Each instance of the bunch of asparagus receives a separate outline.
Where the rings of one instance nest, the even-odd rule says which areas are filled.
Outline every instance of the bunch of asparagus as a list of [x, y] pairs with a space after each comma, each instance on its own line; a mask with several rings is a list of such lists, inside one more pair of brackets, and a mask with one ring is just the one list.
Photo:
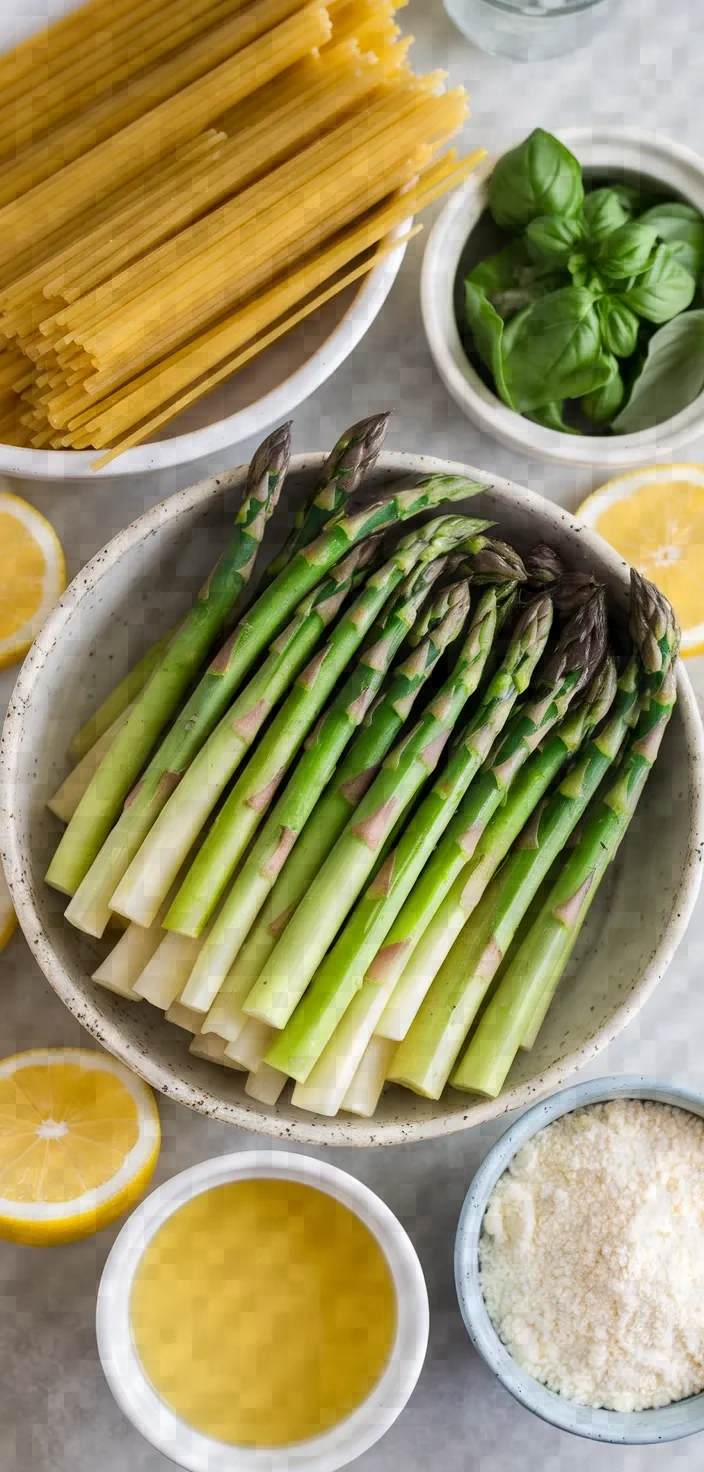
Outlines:
[[290, 453], [290, 425], [272, 433], [254, 456], [231, 539], [189, 612], [122, 682], [71, 744], [77, 764], [49, 806], [67, 825], [46, 878], [70, 897], [66, 919], [97, 938], [117, 916], [130, 922], [96, 971], [95, 980], [126, 998], [147, 1000], [192, 1034], [191, 1051], [247, 1073], [246, 1093], [272, 1105], [290, 1078], [294, 1105], [323, 1114], [373, 1114], [386, 1079], [436, 1100], [446, 1086], [492, 1096], [501, 1091], [519, 1047], [532, 1047], [604, 874], [626, 831], [674, 705], [678, 630], [671, 608], [653, 586], [632, 573], [630, 651], [618, 667], [610, 646], [604, 591], [590, 573], [569, 573], [553, 549], [538, 543], [523, 560], [484, 520], [446, 511], [386, 546], [383, 534], [419, 513], [471, 497], [483, 487], [463, 476], [432, 476], [354, 511], [349, 503], [378, 457], [389, 419], [382, 413], [343, 434], [258, 594], [214, 654], [255, 566], [257, 552], [285, 481]]

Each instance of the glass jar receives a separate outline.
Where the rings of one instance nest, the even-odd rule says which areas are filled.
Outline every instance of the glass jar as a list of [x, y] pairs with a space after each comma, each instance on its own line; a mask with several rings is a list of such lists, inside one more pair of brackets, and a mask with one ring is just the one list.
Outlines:
[[444, 0], [446, 12], [458, 28], [467, 38], [486, 52], [522, 61], [537, 61], [563, 55], [588, 45], [616, 11], [621, 0]]

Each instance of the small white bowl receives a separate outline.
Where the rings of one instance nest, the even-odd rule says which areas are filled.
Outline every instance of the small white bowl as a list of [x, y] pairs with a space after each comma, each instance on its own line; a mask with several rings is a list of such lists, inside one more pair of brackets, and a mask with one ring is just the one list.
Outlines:
[[[227, 1155], [196, 1165], [166, 1182], [142, 1203], [122, 1229], [107, 1260], [99, 1288], [96, 1321], [98, 1348], [104, 1372], [118, 1405], [147, 1441], [189, 1472], [334, 1472], [366, 1451], [383, 1436], [403, 1410], [415, 1386], [425, 1359], [429, 1328], [428, 1296], [421, 1266], [407, 1233], [387, 1206], [373, 1192], [347, 1173], [308, 1156], [284, 1152], [255, 1151]], [[287, 1448], [253, 1449], [218, 1442], [186, 1425], [158, 1396], [142, 1369], [132, 1337], [129, 1307], [133, 1279], [146, 1245], [173, 1213], [204, 1191], [234, 1181], [255, 1178], [276, 1178], [299, 1182], [330, 1195], [352, 1211], [366, 1225], [382, 1249], [393, 1278], [397, 1304], [397, 1330], [391, 1356], [382, 1377], [361, 1406], [328, 1432]]]
[[[421, 281], [421, 308], [427, 340], [440, 377], [457, 405], [483, 430], [511, 448], [549, 462], [589, 466], [609, 472], [675, 456], [686, 445], [704, 433], [704, 392], [674, 417], [650, 429], [630, 434], [609, 436], [571, 435], [544, 428], [510, 409], [488, 388], [467, 358], [457, 327], [454, 300], [456, 276], [466, 242], [488, 205], [488, 180], [497, 159], [489, 159], [453, 194], [436, 221], [425, 248]], [[643, 129], [600, 126], [559, 130], [558, 135], [585, 168], [606, 176], [655, 182], [667, 192], [683, 198], [704, 213], [704, 160], [692, 150]]]
[[[402, 244], [381, 259], [361, 281], [340, 294], [231, 378], [189, 409], [162, 432], [162, 437], [127, 451], [99, 473], [90, 469], [100, 452], [55, 451], [13, 447], [0, 444], [0, 472], [15, 478], [60, 481], [114, 479], [129, 475], [145, 475], [219, 456], [249, 437], [263, 434], [275, 424], [289, 418], [295, 408], [323, 385], [357, 347], [382, 308], [400, 268], [407, 247]], [[46, 8], [34, 10], [30, 20], [25, 0], [2, 0], [0, 7], [0, 55], [46, 23]], [[53, 15], [77, 9], [83, 0], [65, 0], [48, 8]], [[407, 221], [391, 233], [390, 240], [406, 235], [411, 222]]]
[[503, 1344], [489, 1317], [480, 1286], [478, 1247], [484, 1215], [493, 1189], [517, 1152], [545, 1126], [573, 1110], [618, 1098], [645, 1099], [681, 1108], [704, 1118], [704, 1095], [641, 1076], [612, 1076], [583, 1082], [554, 1095], [530, 1108], [493, 1146], [472, 1181], [460, 1216], [455, 1243], [455, 1282], [462, 1317], [472, 1342], [494, 1374], [521, 1405], [552, 1425], [587, 1439], [624, 1445], [645, 1445], [673, 1441], [704, 1430], [704, 1392], [663, 1407], [628, 1413], [579, 1405], [550, 1390], [522, 1369]]

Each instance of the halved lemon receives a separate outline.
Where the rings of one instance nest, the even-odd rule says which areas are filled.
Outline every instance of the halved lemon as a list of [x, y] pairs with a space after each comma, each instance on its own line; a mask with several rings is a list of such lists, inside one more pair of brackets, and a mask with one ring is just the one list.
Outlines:
[[2, 867], [0, 863], [0, 952], [5, 948], [15, 929], [17, 921]]
[[0, 669], [23, 657], [66, 586], [66, 572], [63, 550], [52, 526], [33, 506], [10, 491], [0, 487]]
[[82, 1049], [52, 1049], [27, 1051], [0, 1061], [0, 1237], [38, 1247], [70, 1242], [102, 1229], [141, 1197], [155, 1168], [160, 1146], [160, 1122], [154, 1096], [147, 1085], [109, 1055]]
[[577, 516], [602, 536], [630, 563], [657, 585], [673, 605], [682, 628], [681, 652], [684, 656], [704, 653], [704, 465], [682, 463], [646, 467], [610, 480], [589, 496], [578, 509]]

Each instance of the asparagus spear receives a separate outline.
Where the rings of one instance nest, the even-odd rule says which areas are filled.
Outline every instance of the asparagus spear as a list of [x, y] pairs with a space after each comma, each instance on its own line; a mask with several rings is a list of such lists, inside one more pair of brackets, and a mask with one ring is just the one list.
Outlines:
[[[369, 970], [370, 979], [395, 986], [427, 928], [456, 880], [472, 859], [491, 819], [512, 789], [518, 773], [602, 663], [606, 644], [606, 610], [601, 591], [587, 606], [579, 610], [566, 627], [537, 684], [533, 701], [516, 713], [496, 751], [492, 752], [478, 781], [470, 789], [447, 832], [426, 865]], [[573, 734], [570, 726], [567, 735], [579, 740], [582, 729], [580, 723]], [[427, 967], [428, 986], [435, 972]]]
[[[464, 620], [462, 608], [443, 590], [420, 622], [426, 635], [414, 653], [395, 669], [386, 692], [381, 696], [325, 794], [316, 805], [292, 854], [288, 858], [269, 898], [247, 938], [202, 1028], [221, 1032], [228, 1041], [233, 1041], [246, 1020], [241, 1007], [292, 915], [377, 774], [379, 767], [410, 715], [413, 704], [446, 648], [460, 635]], [[410, 642], [415, 643], [415, 628]]]
[[156, 740], [176, 709], [184, 693], [219, 632], [229, 609], [251, 576], [267, 520], [277, 504], [290, 459], [290, 424], [286, 424], [269, 436], [255, 454], [248, 472], [245, 494], [230, 541], [167, 650], [91, 782], [59, 844], [47, 874], [47, 882], [66, 893], [74, 894], [90, 867]]
[[[488, 824], [468, 862], [458, 857], [456, 877], [424, 930], [412, 923], [423, 910], [424, 875], [419, 881], [388, 938], [405, 933], [409, 949], [401, 949], [398, 959], [391, 953], [384, 977], [391, 985], [391, 995], [376, 1032], [395, 1041], [403, 1040], [435, 976], [492, 878], [532, 813], [536, 812], [554, 778], [607, 714], [615, 695], [616, 677], [612, 659], [608, 659], [594, 678], [582, 703], [573, 712], [571, 708], [550, 740], [536, 750], [512, 784], [503, 803]], [[621, 700], [626, 714], [636, 698], [636, 669], [632, 667], [621, 683]], [[457, 853], [458, 843], [452, 839], [441, 846], [449, 864]], [[375, 962], [368, 975], [375, 976]]]
[[376, 461], [387, 432], [390, 415], [388, 411], [362, 420], [347, 429], [339, 439], [325, 462], [320, 483], [313, 497], [299, 509], [295, 516], [293, 528], [282, 549], [265, 570], [268, 579], [272, 580], [280, 574], [298, 551], [318, 537], [331, 518], [341, 511]]
[[162, 661], [178, 626], [170, 630], [146, 652], [142, 658], [110, 693], [72, 740], [69, 747], [70, 756], [78, 763], [83, 759], [118, 721], [141, 693]]
[[[227, 727], [236, 763], [242, 759], [271, 711], [312, 651], [323, 630], [335, 615], [370, 559], [376, 555], [377, 548], [375, 538], [354, 548], [300, 604], [290, 624], [272, 643], [266, 660], [241, 693], [220, 725]], [[100, 935], [113, 905], [104, 898], [109, 875], [101, 853], [67, 908], [66, 915], [70, 922], [89, 933]], [[145, 903], [131, 918], [142, 924], [150, 924], [158, 906], [150, 907]], [[206, 761], [207, 748], [199, 754], [197, 773], [200, 781], [207, 786], [209, 773]], [[156, 850], [164, 873], [173, 856], [168, 850]], [[187, 852], [201, 830], [196, 825], [188, 842]], [[186, 777], [189, 790], [195, 779], [190, 768]], [[183, 853], [169, 881], [169, 886], [183, 861]], [[108, 849], [108, 862], [112, 862], [113, 846]], [[153, 842], [151, 829], [145, 839]], [[131, 806], [129, 802], [125, 810], [128, 817]]]
[[564, 566], [557, 552], [546, 543], [536, 543], [525, 557], [525, 567], [528, 580], [531, 586], [540, 589], [546, 589], [552, 587], [562, 579], [565, 571]]
[[127, 706], [86, 752], [72, 769], [56, 791], [46, 804], [47, 808], [65, 824], [69, 822], [95, 773], [119, 731], [128, 719], [132, 706]]
[[279, 1028], [286, 1023], [346, 915], [376, 863], [379, 851], [439, 759], [456, 721], [479, 680], [494, 637], [496, 621], [496, 594], [491, 588], [481, 597], [456, 666], [411, 732], [393, 749], [344, 833], [337, 842], [293, 916], [248, 999], [246, 1011]]
[[[167, 927], [197, 936], [220, 898], [298, 748], [320, 714], [341, 674], [403, 577], [421, 560], [433, 559], [472, 537], [477, 524], [466, 517], [441, 518], [403, 541], [387, 564], [369, 580], [363, 593], [336, 626], [327, 643], [301, 675], [223, 807], [167, 917]], [[167, 812], [172, 816], [167, 841], [172, 848], [178, 844], [180, 788], [156, 826], [166, 823]], [[485, 539], [478, 535], [474, 540], [480, 545]]]
[[[317, 541], [299, 552], [276, 580], [260, 595], [218, 653], [132, 793], [111, 834], [102, 842], [126, 791], [112, 767], [96, 774], [95, 787], [101, 798], [98, 812], [87, 792], [83, 818], [78, 822], [80, 809], [61, 841], [66, 844], [72, 828], [71, 846], [86, 887], [82, 895], [76, 894], [78, 913], [90, 913], [94, 933], [102, 933], [108, 917], [110, 897], [171, 793], [223, 714], [253, 663], [299, 602], [350, 549], [369, 536], [446, 501], [453, 502], [480, 492], [481, 484], [461, 476], [428, 476], [412, 489], [401, 490], [350, 517], [336, 517]], [[64, 861], [55, 857], [55, 878], [64, 871]], [[77, 874], [69, 876], [71, 893], [76, 888]]]
[[[296, 1086], [292, 1101], [300, 1107], [328, 1115], [335, 1115], [344, 1104], [345, 1091], [375, 1032], [380, 1034], [381, 1020], [394, 997], [396, 985], [395, 976], [392, 972], [377, 981], [370, 979], [370, 972], [355, 996], [305, 1082]], [[613, 693], [613, 681], [607, 678], [605, 691], [601, 681], [602, 699], [594, 701], [602, 710]], [[567, 718], [576, 726], [575, 739], [584, 728], [584, 716]], [[387, 1046], [395, 1047], [390, 1039]]]
[[111, 908], [144, 925], [150, 923], [235, 770], [245, 758], [275, 705], [297, 677], [352, 589], [358, 586], [365, 569], [378, 558], [378, 540], [373, 538], [356, 546], [300, 604], [289, 626], [275, 639], [265, 662], [235, 701], [190, 766], [153, 825], [111, 899]]
[[[290, 1021], [267, 1053], [267, 1062], [304, 1081], [357, 990], [379, 946], [446, 827], [520, 693], [526, 689], [546, 643], [553, 613], [549, 598], [539, 597], [525, 612], [517, 624], [503, 662], [444, 769], [364, 895]], [[248, 1012], [253, 1002], [258, 1006], [259, 982], [244, 1007]], [[375, 805], [369, 807], [369, 817], [378, 829], [379, 823]], [[385, 820], [384, 791], [379, 794], [378, 807]], [[495, 617], [495, 597], [492, 593], [492, 623]], [[265, 1019], [277, 1025], [277, 1018], [270, 1015]]]
[[593, 803], [579, 841], [566, 861], [536, 921], [482, 1017], [467, 1050], [452, 1079], [453, 1087], [494, 1096], [499, 1093], [535, 1011], [544, 1004], [546, 989], [554, 990], [602, 879], [625, 834], [655, 760], [676, 700], [675, 663], [679, 646], [679, 629], [671, 607], [653, 585], [631, 570], [631, 629], [645, 672], [646, 697], [620, 767], [610, 788]]
[[[430, 585], [445, 569], [447, 558], [437, 557], [420, 565], [407, 579], [400, 596], [392, 605], [335, 700], [319, 722], [286, 789], [269, 818], [228, 895], [219, 918], [206, 946], [202, 949], [189, 984], [189, 1005], [199, 1006], [198, 998], [207, 994], [212, 1002], [318, 799], [333, 776], [340, 756], [374, 699], [395, 653], [409, 632]], [[466, 581], [452, 586], [441, 595], [442, 608], [456, 619], [459, 631], [469, 611], [469, 595]]]
[[619, 705], [601, 734], [592, 740], [549, 800], [534, 812], [508, 857], [447, 954], [393, 1062], [394, 1079], [431, 1098], [439, 1098], [465, 1040], [526, 911], [624, 743], [629, 727], [629, 718], [638, 701], [637, 667], [634, 663], [627, 672]]

